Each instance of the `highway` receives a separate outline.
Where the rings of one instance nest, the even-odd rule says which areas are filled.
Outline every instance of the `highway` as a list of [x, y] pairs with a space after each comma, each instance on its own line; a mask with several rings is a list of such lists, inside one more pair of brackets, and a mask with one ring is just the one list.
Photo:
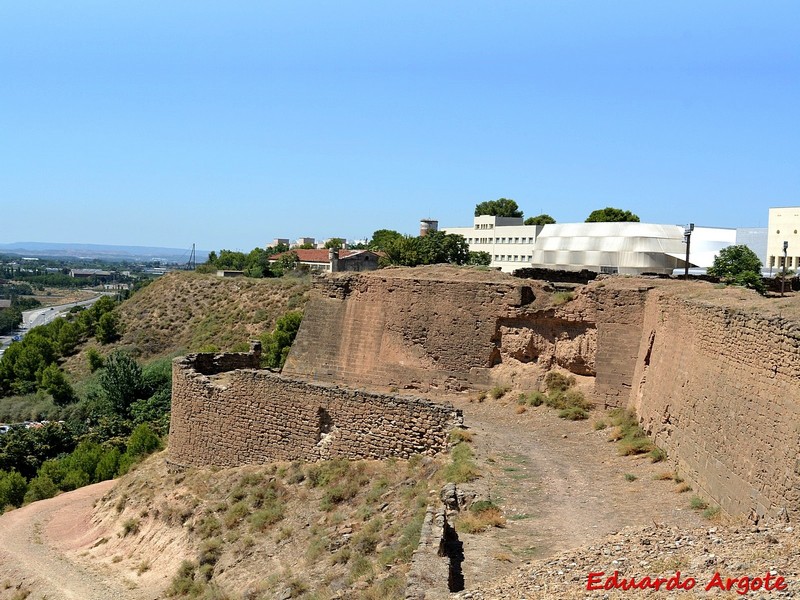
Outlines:
[[76, 306], [82, 306], [87, 307], [91, 305], [104, 295], [114, 295], [114, 293], [99, 293], [94, 297], [87, 300], [29, 310], [22, 313], [23, 320], [20, 329], [14, 332], [10, 335], [0, 336], [0, 355], [1, 357], [5, 350], [11, 343], [14, 335], [23, 336], [32, 328], [49, 323], [56, 318], [65, 314], [72, 308]]

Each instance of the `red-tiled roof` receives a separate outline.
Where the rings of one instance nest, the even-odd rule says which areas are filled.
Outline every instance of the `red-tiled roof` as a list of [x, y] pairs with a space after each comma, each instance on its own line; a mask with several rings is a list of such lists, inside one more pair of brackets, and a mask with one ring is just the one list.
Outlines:
[[[329, 262], [329, 249], [296, 249], [276, 254], [270, 257], [270, 261], [278, 259], [288, 254], [292, 253], [296, 254], [300, 262], [325, 263]], [[364, 252], [366, 250], [349, 250], [339, 249], [339, 259], [343, 259]]]

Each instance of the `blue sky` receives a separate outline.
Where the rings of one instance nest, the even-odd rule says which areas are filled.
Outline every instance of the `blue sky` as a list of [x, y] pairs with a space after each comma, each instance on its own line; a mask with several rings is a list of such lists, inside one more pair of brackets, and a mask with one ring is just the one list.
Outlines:
[[800, 204], [800, 2], [603, 1], [379, 2], [219, 2], [189, 1], [47, 2], [31, 0], [0, 3], [0, 242], [43, 241], [249, 249], [278, 237], [367, 237], [379, 227], [414, 233], [421, 217], [438, 218], [441, 226], [468, 225], [477, 202], [503, 197], [514, 198], [529, 217], [546, 211], [560, 222], [583, 221], [592, 210], [609, 205], [632, 210], [644, 221], [727, 227], [767, 225], [767, 207]]

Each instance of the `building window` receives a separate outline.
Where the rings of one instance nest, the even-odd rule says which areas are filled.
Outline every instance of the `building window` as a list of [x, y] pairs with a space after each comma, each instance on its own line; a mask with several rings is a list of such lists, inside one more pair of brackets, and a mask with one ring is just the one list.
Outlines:
[[494, 255], [494, 260], [496, 261], [500, 260], [499, 259], [498, 255]]
[[617, 267], [607, 266], [601, 266], [600, 269], [600, 273], [603, 274], [614, 274], [618, 273], [618, 269]]
[[770, 267], [774, 267], [775, 265], [775, 256], [770, 256], [769, 259], [769, 265]]

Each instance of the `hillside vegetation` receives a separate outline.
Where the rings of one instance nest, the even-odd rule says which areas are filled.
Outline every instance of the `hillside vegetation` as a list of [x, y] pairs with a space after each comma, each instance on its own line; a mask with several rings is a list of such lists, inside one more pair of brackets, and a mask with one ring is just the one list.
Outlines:
[[239, 278], [228, 279], [196, 273], [176, 272], [162, 277], [139, 292], [119, 308], [124, 328], [121, 345], [135, 347], [143, 358], [171, 354], [181, 351], [188, 352], [213, 349], [232, 350], [272, 329], [278, 317], [290, 310], [304, 308], [310, 287], [310, 276], [289, 276], [269, 279]]
[[103, 536], [88, 553], [88, 560], [115, 572], [144, 591], [161, 587], [161, 597], [230, 599], [305, 598], [402, 599], [412, 553], [417, 547], [429, 491], [441, 485], [442, 461], [418, 456], [410, 460], [368, 461], [331, 460], [312, 464], [284, 463], [219, 470], [192, 470], [177, 474], [168, 473], [163, 455], [157, 455], [135, 469], [97, 503], [94, 520]]

